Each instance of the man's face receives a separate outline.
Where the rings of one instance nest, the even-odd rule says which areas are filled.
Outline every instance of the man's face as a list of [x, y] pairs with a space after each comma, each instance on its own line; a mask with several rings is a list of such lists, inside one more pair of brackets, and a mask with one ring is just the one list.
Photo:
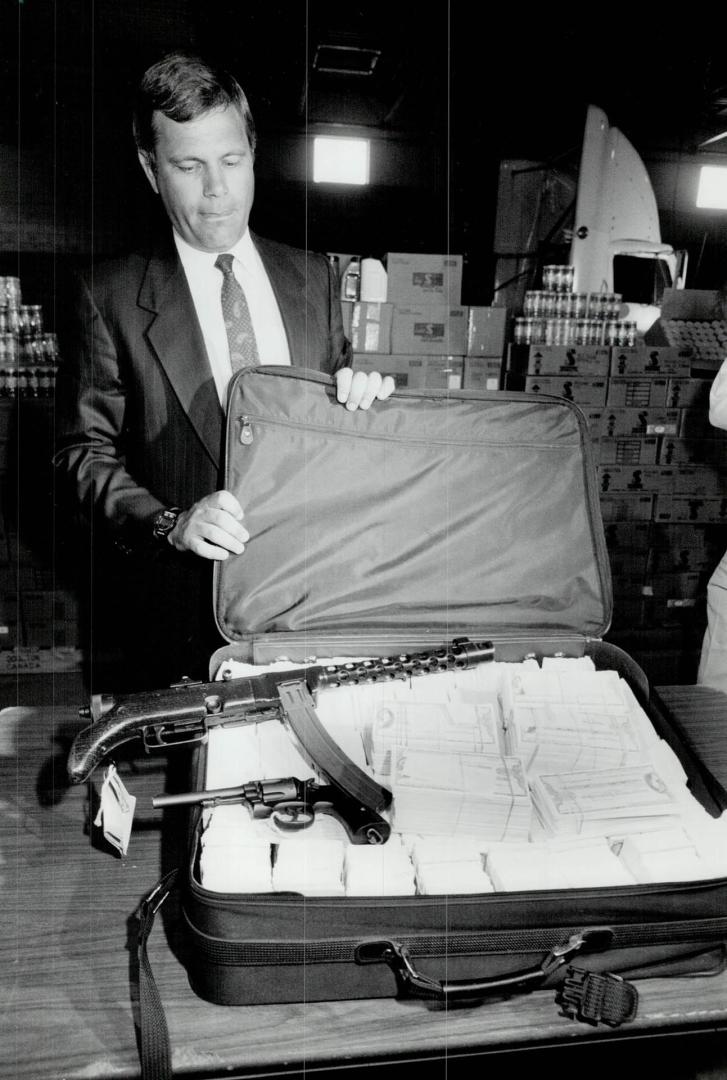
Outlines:
[[153, 157], [139, 151], [139, 159], [150, 184], [159, 195], [174, 229], [193, 248], [215, 254], [230, 249], [245, 233], [254, 195], [253, 156], [241, 115], [234, 106], [209, 111], [190, 121], [178, 123], [155, 111], [153, 117], [156, 142]]

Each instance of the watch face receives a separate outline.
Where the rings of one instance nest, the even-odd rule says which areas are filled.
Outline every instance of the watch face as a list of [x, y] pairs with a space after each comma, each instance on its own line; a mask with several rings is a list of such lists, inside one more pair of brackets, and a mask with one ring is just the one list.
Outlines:
[[160, 512], [155, 519], [153, 527], [153, 533], [155, 537], [162, 538], [166, 536], [175, 526], [179, 512], [178, 510], [171, 510], [167, 509]]

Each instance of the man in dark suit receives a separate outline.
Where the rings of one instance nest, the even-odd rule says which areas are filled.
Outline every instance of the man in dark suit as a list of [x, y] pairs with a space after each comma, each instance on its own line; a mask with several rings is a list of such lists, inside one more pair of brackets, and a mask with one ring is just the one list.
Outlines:
[[95, 534], [124, 558], [93, 584], [94, 599], [118, 614], [118, 639], [129, 659], [124, 681], [135, 687], [159, 685], [183, 675], [204, 676], [210, 653], [223, 642], [213, 623], [210, 569], [215, 562], [243, 552], [248, 537], [241, 503], [220, 484], [226, 386], [237, 367], [252, 363], [300, 365], [335, 374], [338, 400], [349, 409], [365, 408], [393, 391], [392, 379], [350, 370], [350, 346], [343, 334], [337, 280], [326, 258], [253, 236], [247, 225], [254, 194], [254, 127], [247, 100], [236, 80], [195, 57], [172, 53], [147, 70], [140, 84], [133, 129], [141, 165], [172, 226], [149, 253], [131, 255], [94, 268], [90, 281], [80, 282], [72, 333], [65, 339], [57, 399], [57, 469], [61, 482], [68, 481]]

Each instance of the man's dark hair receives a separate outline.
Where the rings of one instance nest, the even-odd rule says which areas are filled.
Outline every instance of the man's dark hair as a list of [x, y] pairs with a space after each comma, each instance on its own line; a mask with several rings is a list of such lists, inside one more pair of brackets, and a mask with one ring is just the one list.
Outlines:
[[133, 117], [133, 131], [138, 150], [153, 156], [156, 138], [153, 123], [153, 112], [159, 111], [172, 120], [180, 123], [195, 119], [208, 111], [233, 105], [241, 114], [251, 149], [254, 153], [256, 141], [254, 122], [246, 96], [237, 81], [226, 71], [212, 67], [198, 56], [181, 52], [168, 54], [148, 68], [142, 77], [137, 93]]

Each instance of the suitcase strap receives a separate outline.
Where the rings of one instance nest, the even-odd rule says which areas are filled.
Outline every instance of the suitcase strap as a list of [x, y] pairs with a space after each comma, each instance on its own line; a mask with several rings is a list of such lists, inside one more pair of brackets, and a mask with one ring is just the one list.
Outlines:
[[[552, 948], [540, 963], [512, 974], [477, 980], [455, 980], [439, 981], [417, 971], [407, 947], [390, 940], [368, 942], [356, 948], [355, 959], [361, 964], [386, 962], [395, 976], [400, 997], [452, 1002], [481, 1000], [491, 995], [523, 993], [539, 988], [560, 969], [564, 968], [575, 956], [608, 950], [613, 938], [613, 931], [607, 927], [585, 929], [571, 935], [568, 940]], [[565, 980], [554, 998], [565, 1016], [593, 1024], [601, 1022], [613, 1027], [633, 1019], [636, 1014], [638, 995], [635, 988], [618, 975], [592, 972], [569, 965], [565, 971]]]
[[139, 1049], [141, 1068], [141, 1080], [172, 1080], [171, 1052], [168, 1028], [164, 1011], [147, 952], [147, 942], [153, 927], [156, 914], [172, 890], [178, 871], [174, 869], [163, 877], [140, 903], [138, 911], [137, 950], [140, 1018]]

